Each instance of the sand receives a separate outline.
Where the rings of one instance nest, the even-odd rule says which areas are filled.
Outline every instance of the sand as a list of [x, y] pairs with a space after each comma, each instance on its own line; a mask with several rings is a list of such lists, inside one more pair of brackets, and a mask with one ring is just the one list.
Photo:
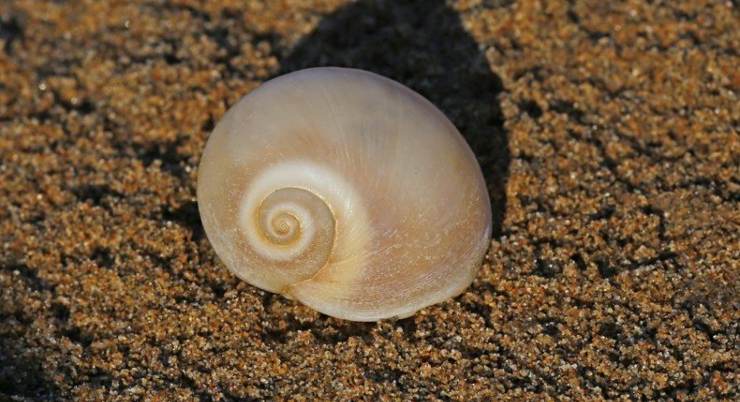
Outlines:
[[[0, 315], [0, 400], [429, 400], [671, 399], [678, 400], [736, 400], [739, 385], [740, 161], [740, 55], [740, 12], [736, 1], [403, 1], [288, 0], [203, 2], [182, 0], [133, 2], [9, 1], [0, 2]], [[210, 130], [230, 105], [271, 76], [318, 64], [360, 67], [392, 77], [428, 97], [452, 119], [474, 149], [488, 182], [494, 210], [494, 240], [476, 281], [463, 295], [402, 320], [360, 324], [334, 319], [235, 279], [218, 260], [203, 233], [194, 199], [198, 161]]]

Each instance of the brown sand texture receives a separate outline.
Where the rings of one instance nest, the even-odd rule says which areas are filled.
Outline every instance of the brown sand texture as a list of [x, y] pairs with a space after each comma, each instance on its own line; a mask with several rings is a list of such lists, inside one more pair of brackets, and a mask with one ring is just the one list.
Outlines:
[[[738, 1], [456, 0], [42, 1], [4, 0], [0, 10], [0, 400], [203, 401], [300, 400], [737, 400], [739, 387], [740, 149], [740, 11]], [[296, 69], [326, 65], [362, 68], [388, 76], [416, 90], [442, 109], [466, 137], [481, 164], [492, 200], [494, 237], [485, 262], [472, 286], [458, 298], [424, 309], [410, 318], [359, 324], [335, 319], [236, 279], [219, 261], [205, 237], [195, 202], [197, 165], [209, 133], [228, 107], [267, 79]]]

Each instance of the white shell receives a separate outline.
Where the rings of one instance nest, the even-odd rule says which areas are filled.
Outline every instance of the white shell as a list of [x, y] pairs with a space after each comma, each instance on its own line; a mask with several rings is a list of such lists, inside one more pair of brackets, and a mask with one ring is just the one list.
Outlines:
[[288, 74], [269, 81], [240, 100], [224, 116], [210, 136], [199, 167], [197, 195], [200, 213], [206, 234], [223, 263], [240, 278], [260, 288], [294, 298], [319, 311], [332, 316], [357, 321], [371, 321], [393, 317], [407, 317], [422, 308], [460, 294], [472, 282], [489, 244], [491, 228], [490, 202], [483, 177], [472, 151], [450, 121], [426, 99], [400, 84], [370, 72], [343, 68], [314, 68]]

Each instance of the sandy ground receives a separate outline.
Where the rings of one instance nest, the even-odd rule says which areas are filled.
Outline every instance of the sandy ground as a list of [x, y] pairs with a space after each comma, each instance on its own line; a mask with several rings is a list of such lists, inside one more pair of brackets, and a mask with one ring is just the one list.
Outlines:
[[[375, 1], [295, 0], [212, 2], [208, 1], [0, 1], [0, 339], [0, 400], [252, 400], [256, 399], [473, 400], [619, 399], [734, 400], [738, 399], [740, 235], [740, 102], [740, 10], [737, 1], [590, 1], [458, 0]], [[489, 185], [494, 211], [495, 239], [477, 279], [464, 295], [403, 320], [359, 324], [333, 319], [237, 280], [219, 263], [202, 231], [195, 201], [196, 169], [207, 135], [228, 107], [268, 77], [317, 64], [360, 67], [392, 77], [422, 93], [447, 113], [473, 146]]]

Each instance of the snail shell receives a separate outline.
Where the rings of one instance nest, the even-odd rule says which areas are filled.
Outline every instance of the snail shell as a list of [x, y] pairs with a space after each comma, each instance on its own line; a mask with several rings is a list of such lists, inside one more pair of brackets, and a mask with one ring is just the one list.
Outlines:
[[313, 68], [281, 76], [262, 85], [229, 109], [209, 138], [199, 168], [197, 195], [200, 214], [207, 236], [223, 263], [238, 277], [258, 287], [293, 298], [327, 315], [357, 321], [371, 321], [393, 317], [407, 317], [420, 309], [460, 294], [473, 280], [489, 244], [491, 229], [490, 203], [483, 176], [472, 151], [451, 122], [425, 98], [394, 81], [366, 71], [342, 68]]

